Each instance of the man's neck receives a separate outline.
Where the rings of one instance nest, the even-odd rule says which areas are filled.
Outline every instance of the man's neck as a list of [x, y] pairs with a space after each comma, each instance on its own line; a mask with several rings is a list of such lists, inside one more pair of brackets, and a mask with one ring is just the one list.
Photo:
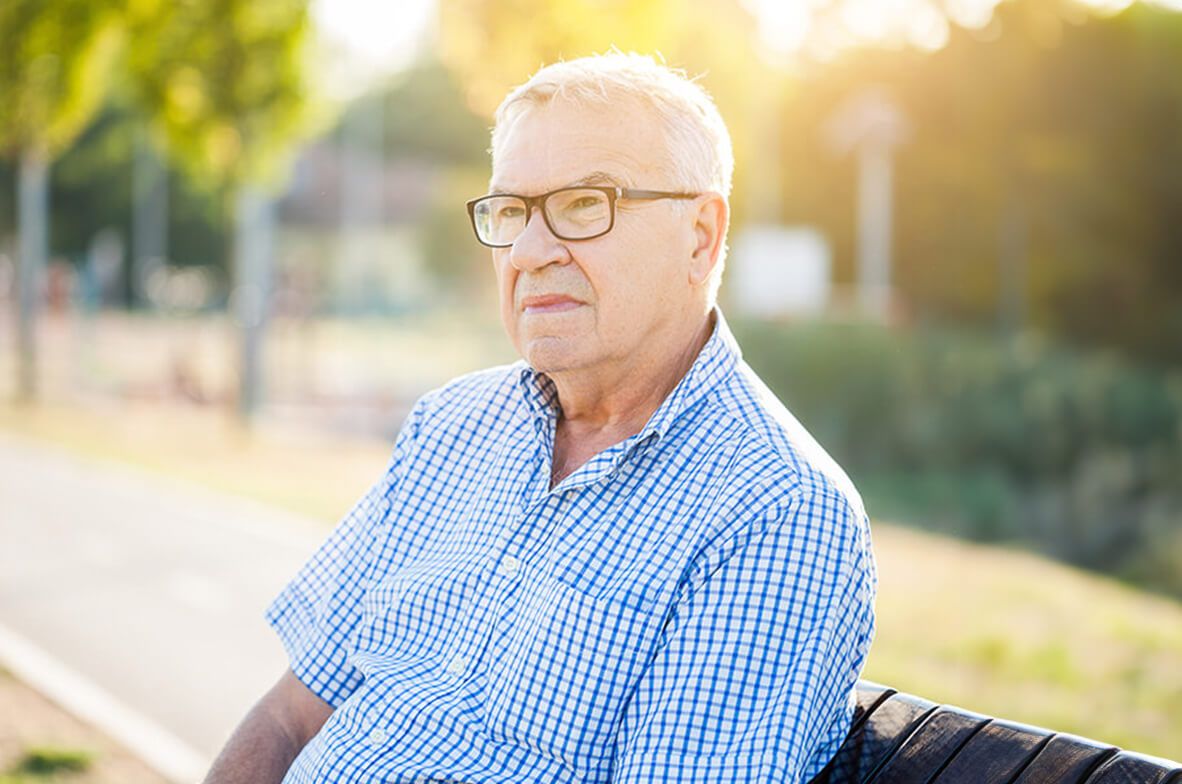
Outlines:
[[684, 348], [674, 356], [655, 357], [639, 356], [613, 374], [560, 373], [548, 374], [556, 387], [562, 411], [557, 427], [552, 465], [552, 487], [598, 452], [639, 432], [689, 370], [712, 332], [715, 318], [708, 313], [698, 328], [682, 341]]

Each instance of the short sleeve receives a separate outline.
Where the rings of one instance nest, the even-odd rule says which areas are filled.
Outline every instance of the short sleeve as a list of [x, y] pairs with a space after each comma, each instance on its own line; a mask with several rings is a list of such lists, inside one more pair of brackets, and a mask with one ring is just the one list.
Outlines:
[[876, 576], [865, 514], [839, 493], [827, 490], [803, 492], [764, 514], [753, 535], [718, 564], [709, 567], [706, 578], [679, 599], [668, 620], [654, 658], [624, 712], [617, 737], [612, 781], [616, 784], [671, 782], [686, 784], [769, 781], [803, 783], [818, 772], [844, 739], [852, 714], [851, 695], [873, 637]]
[[420, 410], [418, 406], [412, 411], [397, 438], [391, 459], [381, 479], [369, 489], [269, 606], [264, 617], [279, 636], [287, 652], [292, 671], [310, 690], [335, 709], [362, 683], [363, 677], [349, 662], [348, 643], [360, 619], [362, 601], [372, 576], [384, 526], [391, 510], [390, 500], [403, 478], [419, 427]]

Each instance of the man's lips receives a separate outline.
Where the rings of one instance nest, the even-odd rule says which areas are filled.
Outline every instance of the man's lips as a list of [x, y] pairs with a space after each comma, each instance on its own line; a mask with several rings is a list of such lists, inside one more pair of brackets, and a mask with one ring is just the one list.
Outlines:
[[521, 309], [523, 313], [530, 314], [556, 313], [571, 310], [578, 307], [584, 303], [566, 295], [551, 294], [530, 296], [521, 300]]

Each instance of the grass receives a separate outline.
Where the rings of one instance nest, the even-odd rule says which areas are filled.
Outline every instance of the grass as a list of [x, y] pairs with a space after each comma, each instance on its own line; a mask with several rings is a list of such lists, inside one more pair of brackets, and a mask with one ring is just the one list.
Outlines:
[[164, 779], [99, 731], [85, 724], [8, 674], [0, 674], [0, 784], [164, 784]]
[[949, 702], [975, 711], [1090, 737], [1145, 753], [1178, 758], [1182, 737], [1182, 603], [1136, 590], [1120, 583], [1022, 552], [966, 543], [881, 523], [875, 525], [876, 551], [880, 569], [879, 628], [865, 676], [939, 702]]
[[76, 777], [72, 775], [82, 773], [90, 769], [93, 759], [93, 752], [88, 750], [50, 746], [35, 746], [27, 749], [19, 760], [6, 773], [0, 773], [0, 784], [48, 784], [52, 782], [66, 782]]
[[225, 410], [140, 402], [112, 408], [88, 409], [62, 405], [27, 407], [0, 404], [0, 432], [54, 444], [96, 460], [131, 465], [163, 477], [178, 479], [229, 494], [247, 497], [328, 523], [335, 521], [379, 475], [389, 457], [391, 445], [378, 440], [328, 436], [293, 427], [260, 425], [247, 429]]
[[44, 746], [29, 748], [14, 769], [15, 773], [36, 776], [44, 776], [64, 772], [79, 772], [87, 770], [90, 766], [92, 758], [92, 751]]

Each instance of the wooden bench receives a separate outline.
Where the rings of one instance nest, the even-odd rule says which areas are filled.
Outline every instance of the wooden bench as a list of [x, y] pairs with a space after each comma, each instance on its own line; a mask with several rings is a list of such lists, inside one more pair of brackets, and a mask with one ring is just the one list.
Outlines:
[[851, 732], [833, 760], [811, 784], [1085, 784], [1182, 784], [1182, 764], [1129, 752], [1091, 740], [979, 715], [959, 708], [938, 704], [864, 680], [858, 683], [857, 707]]

